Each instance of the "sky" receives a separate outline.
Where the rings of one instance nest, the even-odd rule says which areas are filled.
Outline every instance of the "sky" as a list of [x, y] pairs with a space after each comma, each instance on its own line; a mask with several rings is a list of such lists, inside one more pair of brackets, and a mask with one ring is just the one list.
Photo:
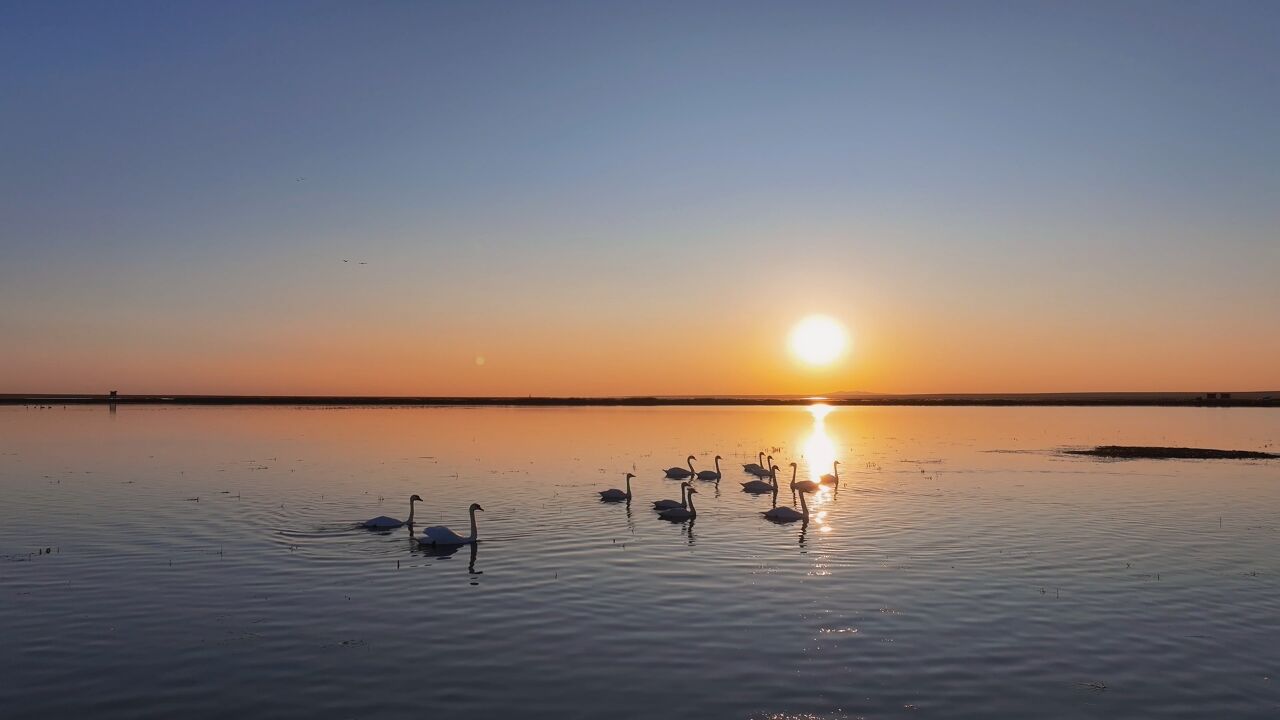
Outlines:
[[[1021, 392], [1272, 390], [1280, 387], [1280, 3], [1261, 2], [954, 3], [842, 2], [301, 2], [0, 2], [0, 392], [527, 395]], [[814, 312], [834, 317], [849, 331], [849, 350], [826, 367], [800, 363], [787, 348], [788, 330]]]

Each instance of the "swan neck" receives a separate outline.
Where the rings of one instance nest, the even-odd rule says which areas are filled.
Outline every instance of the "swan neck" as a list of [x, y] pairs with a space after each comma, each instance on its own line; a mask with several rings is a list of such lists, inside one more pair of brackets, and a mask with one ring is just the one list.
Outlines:
[[471, 508], [470, 513], [470, 518], [471, 530], [469, 540], [474, 541], [477, 537], [477, 531], [476, 510]]
[[800, 499], [800, 503], [802, 511], [802, 516], [806, 521], [809, 517], [809, 512], [806, 501], [805, 497], [806, 493], [801, 491], [799, 494]]
[[688, 506], [688, 510], [691, 517], [696, 515], [696, 509], [693, 502], [692, 493], [689, 493], [687, 497]]
[[625, 486], [626, 490], [625, 494], [628, 499], [632, 498], [631, 497], [631, 487], [630, 482], [631, 478], [628, 474], [625, 479]]
[[406, 524], [411, 526], [414, 522], [415, 501], [411, 500], [410, 503], [410, 512]]

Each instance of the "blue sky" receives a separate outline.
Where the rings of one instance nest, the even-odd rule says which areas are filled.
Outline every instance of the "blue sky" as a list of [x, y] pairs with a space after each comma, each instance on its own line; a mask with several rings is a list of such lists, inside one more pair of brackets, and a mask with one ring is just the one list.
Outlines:
[[[320, 390], [328, 377], [343, 391], [464, 392], [777, 392], [812, 386], [903, 390], [1199, 389], [1203, 383], [1277, 384], [1280, 344], [1256, 331], [1279, 317], [1280, 123], [1280, 6], [1269, 3], [4, 3], [0, 7], [0, 330], [15, 341], [0, 391], [81, 389], [112, 381], [141, 389], [250, 392]], [[778, 346], [788, 323], [815, 310], [841, 317], [859, 340], [848, 362], [816, 378], [790, 366]], [[747, 333], [769, 344], [762, 357], [634, 357], [674, 341], [723, 348]], [[467, 364], [477, 353], [492, 358], [480, 376]], [[583, 347], [583, 336], [618, 350]]]

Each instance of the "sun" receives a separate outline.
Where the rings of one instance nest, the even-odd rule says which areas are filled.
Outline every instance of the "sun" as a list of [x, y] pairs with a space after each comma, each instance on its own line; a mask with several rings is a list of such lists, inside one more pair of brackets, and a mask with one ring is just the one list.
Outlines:
[[792, 353], [803, 362], [816, 366], [829, 365], [840, 357], [846, 350], [848, 343], [848, 336], [843, 326], [833, 318], [823, 315], [812, 315], [803, 319], [792, 329], [789, 342]]

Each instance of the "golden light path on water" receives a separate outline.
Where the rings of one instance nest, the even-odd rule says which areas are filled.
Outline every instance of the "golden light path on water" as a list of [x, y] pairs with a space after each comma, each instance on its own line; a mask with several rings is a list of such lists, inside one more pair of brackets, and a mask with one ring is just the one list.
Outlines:
[[[802, 441], [803, 456], [807, 465], [809, 479], [815, 482], [820, 482], [821, 476], [832, 472], [833, 462], [838, 459], [835, 440], [828, 434], [825, 420], [836, 408], [823, 404], [817, 404], [807, 407], [813, 419], [812, 430]], [[826, 522], [826, 511], [819, 509], [832, 499], [837, 489], [829, 485], [822, 485], [819, 491], [807, 497], [812, 519], [819, 527], [819, 532], [829, 532], [831, 528]]]

